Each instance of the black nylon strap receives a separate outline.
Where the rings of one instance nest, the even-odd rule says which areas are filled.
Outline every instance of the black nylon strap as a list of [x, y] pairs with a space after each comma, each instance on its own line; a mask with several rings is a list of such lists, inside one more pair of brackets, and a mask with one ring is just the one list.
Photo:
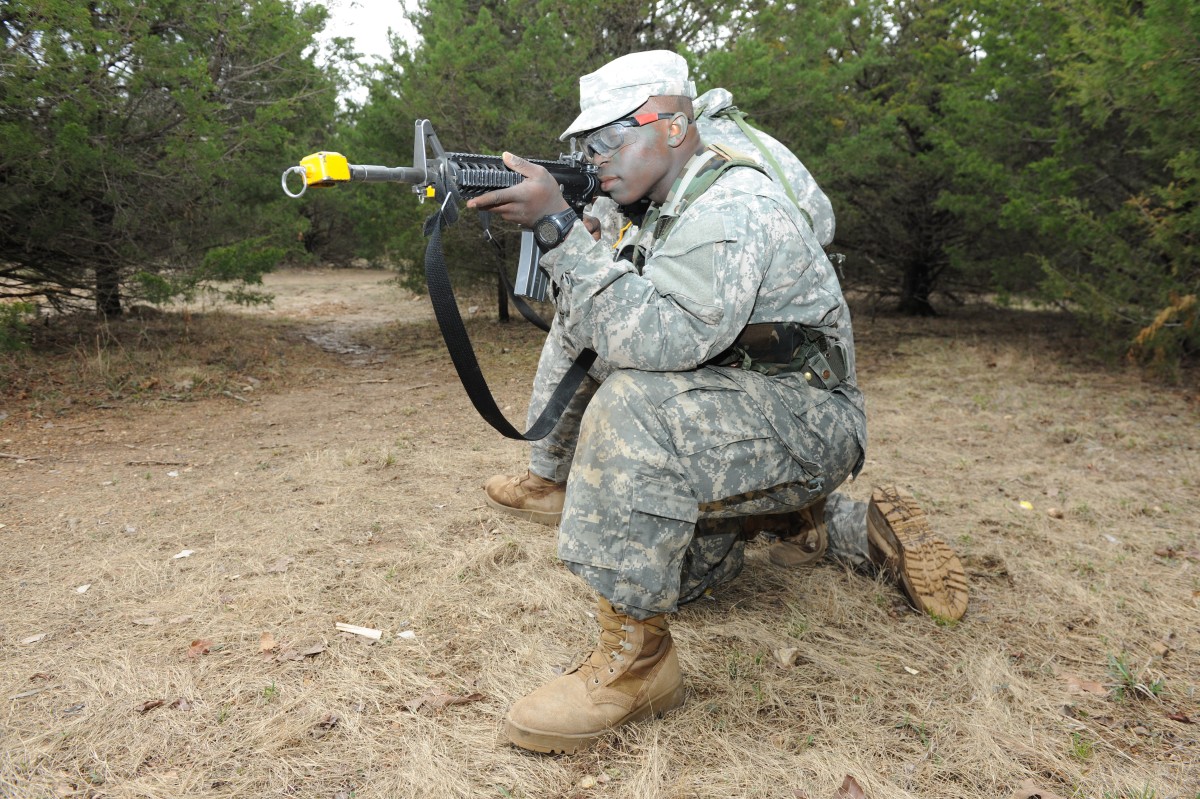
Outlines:
[[526, 433], [519, 432], [508, 421], [496, 405], [480, 368], [458, 310], [445, 264], [441, 235], [444, 211], [440, 210], [424, 225], [430, 240], [426, 248], [425, 267], [428, 290], [438, 324], [459, 378], [471, 402], [483, 419], [504, 436], [512, 439], [532, 441], [544, 438], [554, 428], [568, 403], [575, 394], [596, 357], [594, 350], [586, 349], [577, 357], [534, 424]]

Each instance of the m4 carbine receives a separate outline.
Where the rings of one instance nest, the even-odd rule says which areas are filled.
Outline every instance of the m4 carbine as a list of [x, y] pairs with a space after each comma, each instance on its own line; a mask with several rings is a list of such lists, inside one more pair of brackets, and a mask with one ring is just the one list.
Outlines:
[[[443, 205], [445, 220], [450, 224], [457, 219], [457, 203], [522, 181], [524, 177], [505, 166], [500, 156], [445, 152], [428, 119], [422, 119], [415, 122], [413, 167], [393, 167], [349, 164], [347, 157], [335, 152], [318, 152], [301, 159], [300, 164], [285, 171], [282, 177], [283, 191], [292, 197], [300, 197], [308, 187], [324, 187], [347, 182], [390, 182], [410, 184], [422, 200], [431, 199]], [[527, 159], [546, 168], [558, 183], [567, 202], [579, 215], [600, 191], [595, 168], [586, 162], [582, 153], [573, 153], [554, 160]], [[521, 234], [521, 251], [514, 293], [536, 300], [544, 300], [547, 291], [548, 277], [537, 265], [541, 254], [531, 231], [523, 230]], [[289, 174], [301, 175], [302, 187], [294, 193], [288, 185]], [[482, 214], [485, 236], [490, 237], [487, 215]]]

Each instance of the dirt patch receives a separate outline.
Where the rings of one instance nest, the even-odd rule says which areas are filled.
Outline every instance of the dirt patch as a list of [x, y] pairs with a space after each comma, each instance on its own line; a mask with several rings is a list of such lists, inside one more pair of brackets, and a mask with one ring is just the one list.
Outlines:
[[[498, 741], [504, 711], [592, 640], [588, 591], [556, 561], [553, 530], [497, 515], [483, 504], [478, 486], [490, 474], [524, 468], [525, 449], [494, 434], [472, 411], [443, 350], [426, 299], [409, 295], [378, 272], [341, 270], [268, 276], [275, 307], [244, 312], [280, 327], [299, 349], [225, 370], [232, 389], [188, 402], [126, 392], [98, 404], [0, 397], [0, 535], [4, 543], [0, 603], [0, 796], [212, 796], [829, 797], [850, 773], [871, 797], [1008, 797], [1027, 781], [1064, 796], [1191, 797], [1199, 791], [1200, 577], [1198, 422], [1195, 397], [1077, 357], [1069, 327], [1049, 316], [978, 310], [920, 322], [859, 315], [860, 378], [869, 397], [871, 443], [867, 470], [849, 492], [865, 498], [873, 482], [897, 482], [915, 493], [969, 566], [973, 605], [961, 624], [942, 627], [906, 608], [892, 585], [826, 564], [789, 573], [772, 566], [756, 543], [739, 581], [673, 619], [689, 692], [686, 706], [665, 718], [623, 730], [586, 755], [531, 757]], [[542, 334], [520, 321], [504, 324], [464, 312], [491, 387], [512, 420], [522, 420]], [[338, 622], [381, 630], [379, 641], [337, 630]], [[280, 378], [250, 381], [268, 363]]]
[[387, 324], [429, 321], [433, 319], [432, 308], [426, 298], [399, 287], [394, 274], [377, 270], [342, 269], [338, 270], [292, 270], [264, 275], [263, 290], [275, 297], [270, 305], [241, 309], [241, 313], [293, 320], [300, 323], [298, 329], [305, 338], [323, 350], [341, 355], [357, 356], [348, 365], [361, 365], [364, 356], [369, 356], [374, 348], [358, 340], [362, 333]]

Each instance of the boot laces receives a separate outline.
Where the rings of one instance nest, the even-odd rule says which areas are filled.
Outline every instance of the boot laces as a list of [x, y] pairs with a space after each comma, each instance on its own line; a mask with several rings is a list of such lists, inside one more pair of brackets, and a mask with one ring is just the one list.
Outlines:
[[634, 649], [634, 645], [628, 640], [628, 634], [633, 631], [633, 627], [624, 623], [613, 624], [616, 620], [600, 616], [601, 634], [597, 645], [580, 665], [580, 669], [586, 669], [587, 677], [595, 684], [599, 684], [599, 673], [605, 670], [610, 674], [615, 673], [614, 661], [622, 663], [627, 659], [623, 653]]

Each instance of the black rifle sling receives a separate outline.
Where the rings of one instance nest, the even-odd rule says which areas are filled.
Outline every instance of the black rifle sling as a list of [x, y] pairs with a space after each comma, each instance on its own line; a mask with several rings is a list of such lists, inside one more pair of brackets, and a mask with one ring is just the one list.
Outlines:
[[426, 232], [430, 239], [426, 250], [425, 267], [428, 290], [438, 324], [459, 378], [470, 400], [481, 417], [504, 436], [512, 439], [532, 441], [545, 438], [557, 423], [570, 399], [574, 396], [596, 357], [594, 350], [586, 349], [577, 357], [538, 418], [526, 433], [520, 433], [508, 421], [496, 405], [478, 363], [456, 304], [445, 263], [442, 242], [443, 211], [439, 210], [426, 224]]

